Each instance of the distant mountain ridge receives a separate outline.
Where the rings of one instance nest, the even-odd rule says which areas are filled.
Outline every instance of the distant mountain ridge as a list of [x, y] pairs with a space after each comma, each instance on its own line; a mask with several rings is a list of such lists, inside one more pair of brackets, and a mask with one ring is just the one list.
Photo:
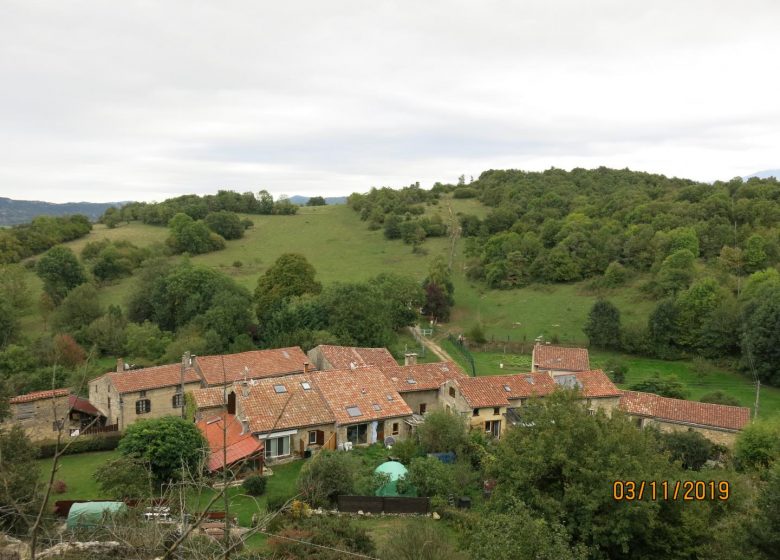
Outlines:
[[[346, 204], [347, 196], [339, 196], [337, 197], [324, 197], [326, 204], [330, 205], [341, 204]], [[297, 195], [288, 198], [291, 203], [298, 205], [305, 205], [308, 201], [310, 197]]]
[[91, 220], [96, 220], [110, 207], [117, 207], [127, 203], [126, 201], [120, 202], [98, 203], [81, 202], [53, 203], [41, 201], [15, 200], [8, 198], [0, 197], [0, 226], [8, 226], [32, 222], [35, 217], [43, 215], [56, 216], [78, 214], [86, 215]]
[[750, 175], [744, 177], [742, 178], [746, 180], [750, 178], [757, 177], [755, 178], [765, 179], [770, 177], [774, 177], [780, 179], [780, 169], [770, 169], [756, 172]]

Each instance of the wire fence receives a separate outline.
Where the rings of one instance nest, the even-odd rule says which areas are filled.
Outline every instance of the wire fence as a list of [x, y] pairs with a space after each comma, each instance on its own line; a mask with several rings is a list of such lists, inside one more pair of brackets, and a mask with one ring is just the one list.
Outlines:
[[473, 356], [469, 350], [465, 345], [463, 341], [451, 334], [449, 334], [447, 338], [452, 345], [458, 350], [467, 362], [470, 368], [472, 377], [476, 377], [476, 368], [475, 361]]

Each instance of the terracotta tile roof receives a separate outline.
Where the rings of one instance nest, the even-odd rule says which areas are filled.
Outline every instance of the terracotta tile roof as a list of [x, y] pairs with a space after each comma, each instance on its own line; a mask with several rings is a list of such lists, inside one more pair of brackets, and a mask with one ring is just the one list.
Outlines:
[[[365, 367], [352, 370], [336, 370], [317, 372], [315, 381], [335, 417], [336, 422], [341, 425], [411, 415], [412, 411], [379, 368], [373, 367]], [[352, 409], [352, 415], [348, 409]]]
[[389, 351], [385, 348], [372, 348], [352, 347], [328, 345], [319, 345], [317, 348], [321, 350], [322, 354], [331, 365], [331, 369], [350, 369], [352, 363], [357, 367], [371, 366], [390, 367], [396, 367], [398, 364]]
[[[120, 394], [173, 386], [178, 385], [181, 381], [181, 364], [177, 363], [120, 372], [110, 372], [106, 374], [114, 386]], [[187, 368], [184, 377], [184, 384], [200, 382], [200, 378], [193, 368]]]
[[209, 388], [199, 388], [192, 391], [195, 404], [198, 410], [207, 408], [220, 407], [225, 404], [224, 397], [224, 391], [223, 387], [213, 387]]
[[74, 410], [88, 414], [94, 416], [101, 416], [102, 414], [99, 410], [94, 407], [91, 402], [87, 399], [82, 398], [75, 395], [69, 395], [68, 400], [70, 410]]
[[448, 380], [462, 378], [467, 376], [458, 365], [453, 362], [440, 362], [438, 363], [419, 364], [407, 366], [380, 367], [384, 374], [393, 384], [396, 390], [400, 393], [416, 391], [436, 389]]
[[717, 428], [734, 431], [741, 430], [750, 420], [750, 409], [746, 407], [730, 406], [662, 397], [654, 394], [634, 391], [622, 391], [619, 408], [632, 415], [643, 416], [665, 421], [685, 423]]
[[335, 419], [316, 382], [318, 372], [301, 374], [255, 380], [247, 385], [248, 396], [244, 397], [242, 383], [235, 383], [231, 390], [235, 391], [238, 404], [237, 408], [248, 420], [251, 431], [257, 433], [284, 430], [301, 427], [333, 423]]
[[585, 371], [590, 370], [589, 361], [588, 350], [581, 348], [570, 348], [538, 344], [534, 346], [533, 355], [533, 361], [536, 370], [555, 370], [578, 371]]
[[621, 392], [602, 370], [579, 371], [573, 374], [580, 383], [580, 389], [582, 396], [588, 398], [611, 397], [621, 397]]
[[262, 442], [257, 439], [249, 432], [242, 434], [242, 426], [240, 421], [233, 415], [225, 413], [216, 417], [212, 417], [207, 420], [202, 420], [196, 424], [208, 443], [210, 451], [208, 463], [208, 470], [212, 472], [222, 469], [225, 463], [229, 466], [243, 459], [262, 452], [264, 448]]
[[66, 388], [63, 389], [47, 390], [38, 391], [25, 394], [14, 397], [9, 400], [9, 404], [17, 404], [35, 401], [37, 400], [68, 396], [70, 390]]
[[594, 370], [553, 376], [545, 372], [537, 372], [522, 374], [482, 376], [460, 378], [456, 380], [467, 403], [474, 408], [485, 407], [506, 406], [511, 405], [513, 400], [537, 396], [541, 397], [551, 394], [557, 387], [577, 388], [584, 398], [620, 397], [621, 393], [602, 370]]
[[298, 347], [290, 347], [286, 348], [251, 351], [229, 355], [197, 356], [194, 361], [202, 374], [207, 385], [223, 385], [223, 358], [224, 360], [225, 378], [228, 383], [246, 378], [253, 379], [299, 373], [303, 373], [304, 363], [309, 361], [307, 355]]
[[511, 400], [547, 395], [555, 390], [556, 385], [552, 378], [546, 373], [529, 373], [525, 374], [498, 375], [475, 377], [468, 377], [457, 380], [458, 386], [464, 398], [471, 407], [476, 408], [484, 407], [507, 406], [511, 405]]

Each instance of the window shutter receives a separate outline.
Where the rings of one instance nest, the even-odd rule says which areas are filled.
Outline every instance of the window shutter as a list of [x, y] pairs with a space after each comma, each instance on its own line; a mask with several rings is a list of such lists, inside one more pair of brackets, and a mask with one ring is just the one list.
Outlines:
[[145, 401], [146, 405], [145, 410], [146, 412], [150, 412], [151, 410], [151, 403], [150, 399], [146, 399]]
[[324, 445], [324, 431], [320, 430], [316, 430], [316, 443], [319, 445]]
[[137, 415], [142, 413], [142, 402], [141, 400], [137, 400], [135, 404], [135, 408], [136, 412]]

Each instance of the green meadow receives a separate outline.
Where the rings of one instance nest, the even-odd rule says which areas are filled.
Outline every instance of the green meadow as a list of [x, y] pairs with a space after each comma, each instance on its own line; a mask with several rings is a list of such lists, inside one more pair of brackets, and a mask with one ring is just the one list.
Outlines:
[[[385, 240], [382, 229], [371, 231], [355, 212], [345, 205], [303, 208], [295, 216], [272, 216], [246, 215], [254, 224], [240, 240], [228, 241], [225, 250], [192, 257], [192, 262], [218, 269], [249, 290], [253, 290], [260, 275], [284, 252], [302, 253], [316, 267], [318, 278], [324, 284], [364, 280], [383, 272], [407, 274], [422, 282], [432, 259], [439, 255], [449, 258], [450, 238], [429, 238], [422, 246], [423, 252], [414, 253], [411, 247], [397, 240]], [[590, 308], [597, 297], [584, 282], [572, 284], [540, 285], [505, 291], [488, 289], [466, 278], [466, 259], [463, 254], [464, 242], [459, 240], [455, 248], [453, 266], [456, 304], [450, 322], [436, 330], [441, 341], [447, 333], [462, 333], [479, 323], [490, 340], [531, 343], [540, 335], [548, 340], [557, 338], [563, 344], [586, 344], [587, 339], [582, 329]], [[754, 402], [754, 388], [750, 380], [734, 372], [713, 367], [705, 374], [695, 371], [692, 362], [667, 362], [627, 356], [630, 368], [626, 386], [657, 372], [662, 375], [675, 375], [689, 387], [690, 398], [696, 398], [711, 390], [722, 389], [749, 405]], [[88, 242], [103, 239], [128, 240], [142, 247], [164, 243], [168, 233], [166, 228], [133, 222], [110, 229], [97, 223], [88, 236], [66, 244], [78, 253]], [[634, 278], [627, 286], [604, 294], [620, 308], [623, 324], [644, 324], [654, 304], [643, 297], [638, 288], [640, 278]], [[486, 353], [475, 355], [478, 373], [528, 370], [530, 356]], [[471, 213], [482, 217], [490, 210], [473, 199], [443, 199], [439, 204], [426, 207], [426, 214], [439, 214], [447, 222], [457, 218], [457, 213]], [[27, 335], [34, 336], [46, 329], [46, 318], [37, 304], [41, 291], [40, 280], [30, 271], [28, 277], [33, 301], [21, 321]], [[99, 288], [101, 304], [125, 305], [133, 280], [127, 278]], [[761, 410], [768, 414], [780, 409], [780, 389], [763, 388]], [[412, 338], [404, 333], [393, 350], [397, 353], [405, 349], [412, 351], [420, 348]], [[445, 348], [457, 358], [457, 353], [444, 342]], [[598, 365], [601, 354], [594, 353], [594, 364]], [[436, 359], [430, 355], [420, 361]], [[171, 260], [184, 258], [172, 255]]]

